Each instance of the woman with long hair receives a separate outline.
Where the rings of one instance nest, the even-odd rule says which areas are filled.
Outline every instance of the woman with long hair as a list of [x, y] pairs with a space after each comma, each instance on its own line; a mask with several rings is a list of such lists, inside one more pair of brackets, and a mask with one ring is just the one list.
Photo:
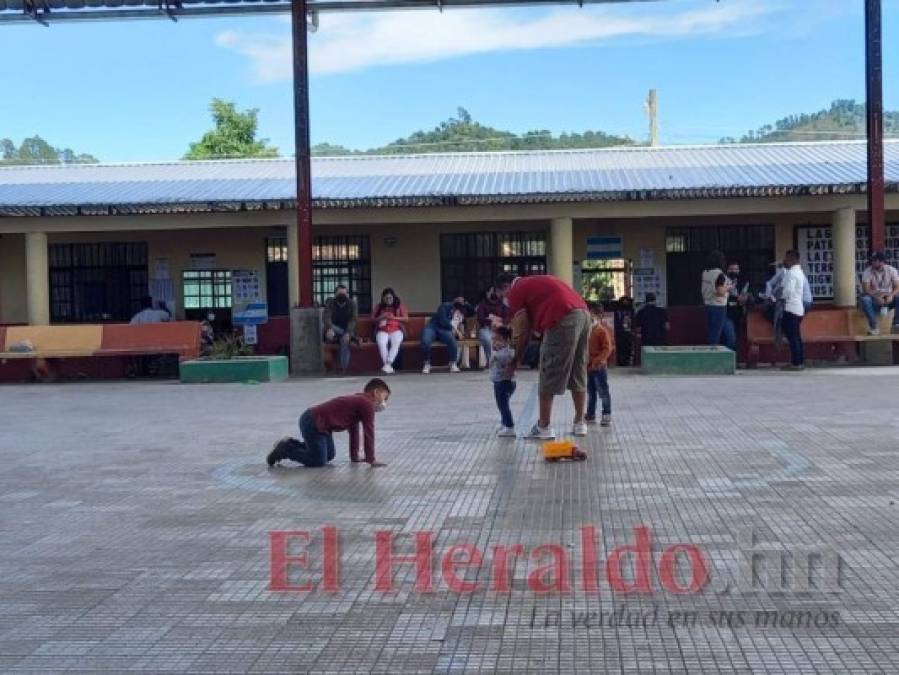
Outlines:
[[382, 291], [380, 302], [376, 305], [371, 315], [376, 326], [376, 340], [382, 362], [382, 372], [389, 374], [394, 373], [393, 363], [398, 355], [405, 333], [405, 325], [408, 321], [408, 312], [398, 296], [393, 289], [388, 287]]
[[715, 250], [709, 253], [701, 281], [701, 290], [707, 321], [707, 345], [722, 345], [736, 351], [736, 335], [734, 323], [727, 317], [727, 302], [732, 283], [725, 274], [726, 262], [725, 255], [721, 251]]

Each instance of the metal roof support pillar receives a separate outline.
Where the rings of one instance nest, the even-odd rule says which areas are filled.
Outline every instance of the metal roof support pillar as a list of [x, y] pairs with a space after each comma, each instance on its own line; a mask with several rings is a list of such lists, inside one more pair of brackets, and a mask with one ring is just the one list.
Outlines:
[[307, 9], [306, 0], [293, 0], [292, 7], [293, 82], [295, 125], [296, 209], [299, 256], [299, 306], [307, 308], [312, 307], [314, 303], [313, 288], [312, 223], [311, 172], [310, 145], [309, 100], [307, 29]]
[[883, 109], [882, 80], [882, 25], [881, 0], [865, 0], [866, 92], [867, 168], [867, 193], [869, 236], [869, 251], [885, 250], [884, 184]]

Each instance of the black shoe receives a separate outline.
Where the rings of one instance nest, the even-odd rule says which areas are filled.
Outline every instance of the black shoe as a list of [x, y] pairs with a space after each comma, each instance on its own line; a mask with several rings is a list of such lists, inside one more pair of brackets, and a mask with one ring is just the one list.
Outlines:
[[272, 467], [288, 457], [285, 452], [285, 447], [293, 439], [286, 437], [277, 442], [267, 456], [266, 460], [269, 467]]

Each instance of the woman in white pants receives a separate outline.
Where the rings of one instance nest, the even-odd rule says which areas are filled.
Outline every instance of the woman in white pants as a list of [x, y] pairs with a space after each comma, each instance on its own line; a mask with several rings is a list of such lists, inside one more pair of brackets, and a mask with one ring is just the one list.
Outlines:
[[382, 372], [389, 374], [394, 373], [393, 363], [397, 356], [404, 337], [405, 325], [408, 321], [408, 312], [392, 288], [385, 288], [382, 293], [380, 303], [374, 308], [372, 316], [376, 326], [376, 340], [382, 362]]

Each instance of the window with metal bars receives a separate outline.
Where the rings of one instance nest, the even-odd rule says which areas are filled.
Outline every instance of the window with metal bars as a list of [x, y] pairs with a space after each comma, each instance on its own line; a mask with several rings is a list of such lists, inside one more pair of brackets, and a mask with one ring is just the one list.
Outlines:
[[[313, 246], [313, 287], [315, 303], [322, 305], [333, 295], [335, 287], [340, 284], [346, 285], [351, 296], [356, 300], [360, 313], [371, 312], [371, 275], [370, 238], [366, 235], [330, 235], [314, 237]], [[273, 305], [272, 298], [280, 295], [278, 288], [287, 286], [287, 237], [271, 237], [266, 239], [266, 254], [268, 277], [269, 304]]]
[[231, 294], [231, 270], [186, 270], [182, 272], [184, 306], [185, 310], [200, 310], [204, 311], [231, 308], [232, 299]]
[[775, 258], [775, 234], [773, 225], [724, 225], [718, 226], [666, 227], [667, 302], [669, 306], [701, 304], [700, 280], [708, 252], [718, 249], [724, 253], [727, 261], [736, 260], [741, 266], [741, 274], [755, 288], [765, 283], [768, 265]]
[[507, 272], [523, 276], [546, 273], [546, 236], [544, 232], [477, 232], [470, 233], [442, 234], [440, 240], [441, 272], [441, 290], [444, 300], [463, 295], [469, 302], [477, 302], [488, 288], [492, 286], [498, 273]]
[[143, 242], [100, 242], [77, 244], [52, 244], [48, 246], [48, 254], [50, 285], [50, 308], [51, 322], [84, 322], [127, 321], [141, 308], [141, 300], [148, 295], [147, 243]]
[[322, 304], [333, 295], [335, 287], [340, 284], [346, 285], [350, 296], [356, 300], [360, 313], [369, 313], [371, 309], [371, 269], [370, 240], [367, 235], [335, 235], [315, 237], [313, 245], [313, 279], [314, 299], [317, 304]]

